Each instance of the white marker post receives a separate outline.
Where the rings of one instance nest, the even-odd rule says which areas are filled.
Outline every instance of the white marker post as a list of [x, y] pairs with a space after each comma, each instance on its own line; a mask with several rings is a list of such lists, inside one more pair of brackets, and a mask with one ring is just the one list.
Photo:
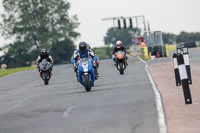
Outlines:
[[185, 104], [192, 104], [192, 100], [189, 86], [188, 82], [188, 78], [186, 68], [184, 62], [183, 55], [181, 54], [177, 54], [177, 58], [179, 71], [181, 81], [184, 95], [185, 100]]
[[188, 77], [188, 83], [191, 84], [192, 84], [191, 72], [190, 68], [189, 57], [188, 48], [183, 45], [182, 44], [182, 48], [184, 61], [185, 64]]
[[176, 86], [180, 86], [181, 84], [181, 82], [179, 72], [177, 59], [177, 55], [175, 52], [173, 55], [174, 71], [176, 83]]

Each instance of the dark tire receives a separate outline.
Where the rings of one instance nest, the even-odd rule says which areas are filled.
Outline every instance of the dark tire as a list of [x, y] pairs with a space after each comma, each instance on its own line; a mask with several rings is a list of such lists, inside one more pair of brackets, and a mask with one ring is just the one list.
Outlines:
[[120, 65], [120, 74], [123, 75], [124, 74], [123, 63], [118, 64]]
[[47, 85], [48, 85], [48, 77], [46, 76], [48, 76], [47, 72], [44, 72], [44, 84]]
[[95, 80], [98, 80], [98, 76], [99, 75], [95, 74]]
[[95, 73], [95, 80], [99, 79], [98, 78], [97, 68], [94, 69]]
[[91, 90], [89, 76], [87, 75], [85, 75], [84, 78], [85, 90], [88, 92]]

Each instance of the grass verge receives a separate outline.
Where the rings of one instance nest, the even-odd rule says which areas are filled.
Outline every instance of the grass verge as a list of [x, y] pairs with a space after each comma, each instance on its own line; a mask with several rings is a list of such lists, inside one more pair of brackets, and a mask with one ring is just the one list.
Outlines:
[[176, 51], [176, 46], [177, 48], [176, 44], [172, 44], [174, 45], [168, 45], [168, 50], [171, 51]]
[[0, 70], [0, 77], [1, 77], [11, 74], [21, 71], [31, 70], [37, 68], [35, 67], [23, 67], [21, 68], [14, 68], [10, 69]]

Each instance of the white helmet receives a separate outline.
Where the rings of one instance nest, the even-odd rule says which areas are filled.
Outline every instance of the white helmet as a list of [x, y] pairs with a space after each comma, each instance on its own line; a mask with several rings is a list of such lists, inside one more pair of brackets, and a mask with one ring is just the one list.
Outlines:
[[118, 47], [119, 49], [122, 45], [122, 42], [120, 40], [116, 42], [117, 49]]

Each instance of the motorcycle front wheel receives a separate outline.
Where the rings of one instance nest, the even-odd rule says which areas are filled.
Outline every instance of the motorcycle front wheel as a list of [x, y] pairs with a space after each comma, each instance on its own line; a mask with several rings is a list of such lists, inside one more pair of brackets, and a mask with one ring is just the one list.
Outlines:
[[120, 74], [123, 75], [124, 74], [123, 63], [119, 63], [120, 67]]
[[88, 92], [91, 90], [89, 76], [88, 75], [84, 75], [84, 78], [85, 90]]
[[44, 79], [43, 77], [44, 81], [44, 84], [47, 85], [48, 85], [48, 77], [46, 76], [48, 76], [47, 72], [44, 72]]

